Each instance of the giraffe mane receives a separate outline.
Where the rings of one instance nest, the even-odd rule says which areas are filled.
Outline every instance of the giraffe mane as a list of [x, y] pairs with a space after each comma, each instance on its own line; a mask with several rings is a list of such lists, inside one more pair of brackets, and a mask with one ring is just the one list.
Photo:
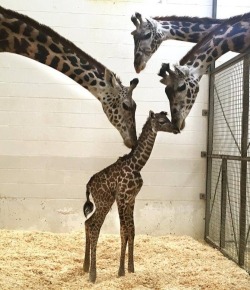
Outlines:
[[207, 17], [198, 17], [180, 16], [173, 15], [169, 16], [158, 16], [152, 17], [154, 20], [159, 21], [181, 21], [192, 22], [196, 22], [202, 24], [219, 24], [223, 23], [226, 19], [215, 19]]
[[190, 57], [191, 56], [206, 42], [212, 38], [215, 32], [220, 30], [224, 25], [232, 25], [240, 21], [245, 20], [250, 20], [250, 12], [240, 15], [237, 15], [230, 18], [220, 24], [213, 29], [206, 35], [195, 45], [192, 47], [180, 61], [180, 65], [183, 65], [187, 63]]
[[6, 13], [12, 17], [15, 18], [19, 19], [32, 26], [47, 35], [52, 37], [55, 41], [59, 42], [63, 45], [65, 45], [68, 49], [69, 47], [72, 52], [76, 53], [79, 58], [83, 58], [84, 60], [89, 62], [90, 64], [94, 64], [94, 66], [100, 71], [98, 72], [104, 73], [105, 69], [105, 66], [83, 51], [72, 42], [69, 40], [65, 38], [55, 31], [49, 27], [45, 25], [41, 24], [37, 21], [25, 15], [24, 15], [12, 10], [3, 8], [4, 7], [0, 6], [0, 13]]
[[122, 82], [120, 78], [117, 74], [114, 73], [114, 75], [116, 79], [120, 86], [121, 84], [122, 86]]

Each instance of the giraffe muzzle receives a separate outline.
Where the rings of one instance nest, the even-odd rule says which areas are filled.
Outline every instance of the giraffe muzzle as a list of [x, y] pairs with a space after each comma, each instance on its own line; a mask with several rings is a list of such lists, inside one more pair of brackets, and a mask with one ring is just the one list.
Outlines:
[[175, 134], [177, 134], [181, 133], [180, 129], [175, 127], [173, 130], [174, 135]]

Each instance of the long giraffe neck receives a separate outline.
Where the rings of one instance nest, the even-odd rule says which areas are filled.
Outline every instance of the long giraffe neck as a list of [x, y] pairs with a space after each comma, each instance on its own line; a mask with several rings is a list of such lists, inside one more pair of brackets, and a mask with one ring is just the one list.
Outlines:
[[53, 68], [66, 75], [88, 90], [100, 100], [101, 97], [98, 90], [105, 86], [105, 82], [104, 77], [105, 67], [100, 63], [74, 45], [73, 43], [67, 40], [48, 27], [40, 24], [34, 20], [11, 10], [8, 10], [0, 7], [0, 52], [8, 52], [18, 54], [30, 58]]
[[217, 60], [222, 55], [229, 51], [241, 53], [246, 51], [250, 46], [250, 13], [248, 13], [243, 15], [230, 18], [227, 22], [218, 26], [207, 35], [196, 45], [180, 60], [180, 64], [185, 64], [190, 68], [190, 73], [194, 75], [198, 79], [205, 73], [213, 61]]
[[131, 151], [130, 155], [131, 161], [135, 167], [135, 169], [139, 171], [144, 167], [150, 156], [154, 145], [157, 134], [152, 128], [151, 121], [152, 120], [148, 119], [143, 127], [141, 134], [138, 139], [138, 142], [135, 148]]
[[186, 17], [170, 16], [165, 17], [154, 17], [153, 19], [159, 23], [159, 29], [161, 32], [163, 42], [165, 40], [172, 39], [196, 43], [201, 40], [204, 36], [220, 24], [226, 20], [222, 19], [203, 18], [193, 17]]

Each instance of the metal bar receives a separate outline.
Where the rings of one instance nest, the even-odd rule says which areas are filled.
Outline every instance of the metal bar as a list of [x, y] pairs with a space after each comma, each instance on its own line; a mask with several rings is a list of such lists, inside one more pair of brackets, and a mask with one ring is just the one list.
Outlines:
[[241, 161], [245, 161], [250, 162], [250, 157], [235, 156], [231, 155], [215, 154], [208, 154], [207, 156], [208, 158], [221, 159], [234, 160]]
[[[247, 199], [246, 195], [247, 189], [247, 161], [242, 159], [241, 164], [240, 190], [240, 219], [239, 217], [240, 226], [239, 224], [240, 229], [239, 252], [239, 265], [242, 266], [244, 265], [245, 253], [245, 248], [246, 226], [246, 205]], [[242, 157], [245, 158], [247, 157], [248, 139], [248, 131], [249, 109], [249, 75], [250, 57], [246, 55], [244, 58], [243, 67], [243, 101], [242, 124], [242, 130], [241, 147]]]
[[226, 212], [227, 194], [227, 159], [223, 159], [222, 162], [222, 168], [221, 187], [221, 215], [220, 234], [220, 246], [221, 248], [225, 248], [225, 239], [226, 221]]
[[[207, 131], [208, 129], [207, 149], [207, 153], [212, 154], [213, 136], [213, 125], [214, 103], [214, 74], [213, 77], [210, 73], [209, 78], [209, 107], [208, 124]], [[210, 211], [211, 199], [211, 187], [212, 165], [212, 158], [207, 158], [206, 182], [206, 195], [205, 216], [205, 231], [204, 235], [206, 238], [209, 234], [209, 227], [210, 219], [212, 211]], [[217, 0], [213, 0], [212, 5], [212, 18], [216, 18], [217, 14]], [[209, 72], [214, 71], [215, 67], [215, 62], [213, 61], [210, 66], [209, 71]]]
[[[214, 89], [213, 91], [214, 83], [214, 76], [210, 76], [209, 97], [209, 110], [208, 123], [208, 127], [207, 152], [210, 156], [212, 154], [213, 142], [213, 130], [214, 110]], [[206, 195], [205, 216], [206, 216], [205, 223], [205, 237], [209, 235], [209, 227], [211, 211], [210, 212], [211, 202], [211, 188], [212, 168], [212, 158], [207, 158], [206, 182]]]
[[217, 0], [213, 0], [212, 3], [212, 18], [216, 18], [217, 16]]
[[246, 245], [249, 237], [250, 230], [250, 226], [249, 224], [248, 230], [246, 236], [245, 244], [246, 242]]

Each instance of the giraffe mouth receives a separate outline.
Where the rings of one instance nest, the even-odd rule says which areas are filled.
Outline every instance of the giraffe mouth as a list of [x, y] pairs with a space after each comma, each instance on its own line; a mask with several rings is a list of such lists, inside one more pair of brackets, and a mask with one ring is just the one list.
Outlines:
[[185, 125], [185, 120], [184, 118], [181, 122], [181, 120], [175, 121], [172, 119], [172, 123], [174, 128], [173, 129], [173, 133], [175, 134], [177, 134], [182, 133], [180, 132], [184, 129]]
[[138, 74], [143, 70], [144, 70], [146, 66], [146, 62], [141, 59], [141, 56], [138, 60], [134, 61], [134, 67], [137, 74], [138, 72]]
[[140, 66], [135, 66], [135, 70], [137, 74], [138, 73], [139, 74], [143, 69], [144, 71], [144, 69], [146, 65], [147, 64], [143, 64]]
[[181, 133], [180, 129], [176, 128], [174, 128], [173, 131], [174, 134], [178, 134]]
[[136, 74], [137, 72], [139, 74], [141, 71], [142, 70], [138, 67], [135, 67]]

